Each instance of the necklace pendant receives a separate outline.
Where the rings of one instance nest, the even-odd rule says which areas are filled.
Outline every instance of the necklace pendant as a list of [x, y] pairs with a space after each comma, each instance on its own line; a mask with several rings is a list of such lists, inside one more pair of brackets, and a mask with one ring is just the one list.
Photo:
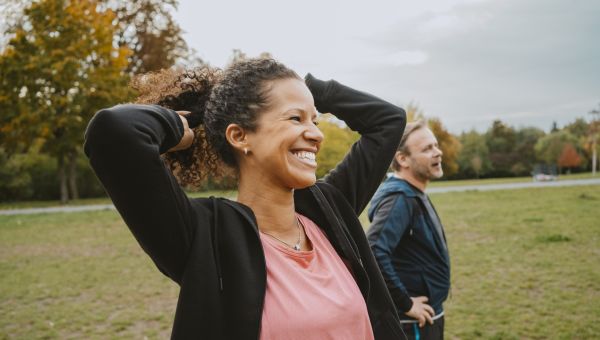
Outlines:
[[298, 243], [294, 245], [293, 249], [296, 251], [300, 251], [301, 249], [300, 244]]

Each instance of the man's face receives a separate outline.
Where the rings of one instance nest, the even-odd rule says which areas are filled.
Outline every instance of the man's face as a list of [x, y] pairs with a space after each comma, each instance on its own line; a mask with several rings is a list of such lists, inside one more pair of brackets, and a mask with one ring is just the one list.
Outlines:
[[425, 182], [430, 180], [439, 178], [443, 176], [442, 161], [442, 152], [439, 148], [438, 141], [430, 129], [426, 128], [421, 128], [411, 134], [406, 142], [410, 155], [406, 156], [404, 164], [408, 167], [407, 170], [411, 172], [414, 177], [421, 181]]

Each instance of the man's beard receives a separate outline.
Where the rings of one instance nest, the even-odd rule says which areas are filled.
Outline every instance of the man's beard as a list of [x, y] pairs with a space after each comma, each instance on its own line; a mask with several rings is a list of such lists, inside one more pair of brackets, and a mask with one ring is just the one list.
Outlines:
[[428, 181], [441, 178], [443, 175], [443, 170], [441, 167], [441, 160], [440, 163], [440, 170], [439, 172], [433, 171], [431, 166], [425, 166], [421, 165], [416, 162], [412, 162], [413, 168], [412, 166], [413, 175], [423, 181]]

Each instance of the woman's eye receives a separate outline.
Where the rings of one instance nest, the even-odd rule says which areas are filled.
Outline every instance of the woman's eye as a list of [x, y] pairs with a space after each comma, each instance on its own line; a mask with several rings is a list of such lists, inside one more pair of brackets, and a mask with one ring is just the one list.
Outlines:
[[299, 116], [294, 116], [290, 117], [290, 119], [296, 121], [300, 122], [301, 121], [301, 117]]
[[316, 126], [320, 125], [319, 124], [319, 122], [317, 121], [313, 121], [313, 124]]

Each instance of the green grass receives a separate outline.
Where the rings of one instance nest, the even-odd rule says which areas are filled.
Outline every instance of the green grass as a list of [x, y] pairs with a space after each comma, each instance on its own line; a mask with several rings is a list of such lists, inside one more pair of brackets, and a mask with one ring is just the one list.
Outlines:
[[452, 337], [467, 339], [481, 338], [494, 339], [589, 339], [597, 337], [600, 331], [600, 268], [600, 186], [527, 189], [505, 191], [452, 193], [431, 195], [445, 225], [452, 261], [452, 296], [446, 304], [448, 334]]
[[[452, 294], [446, 304], [447, 320], [446, 333], [448, 339], [590, 339], [600, 334], [600, 249], [600, 186], [573, 187], [434, 194], [432, 198], [445, 225], [452, 259]], [[170, 333], [178, 291], [177, 286], [161, 275], [131, 236], [115, 211], [99, 211], [85, 213], [0, 216], [0, 339], [61, 339], [65, 338], [98, 339], [167, 338]]]

